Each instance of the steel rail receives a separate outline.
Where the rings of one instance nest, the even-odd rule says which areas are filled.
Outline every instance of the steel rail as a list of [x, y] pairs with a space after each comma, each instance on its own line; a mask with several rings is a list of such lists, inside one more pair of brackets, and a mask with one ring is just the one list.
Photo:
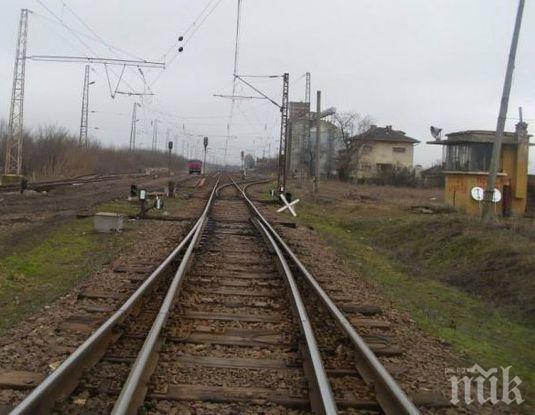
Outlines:
[[376, 398], [383, 411], [388, 415], [420, 415], [419, 411], [362, 338], [355, 330], [349, 321], [335, 304], [308, 270], [256, 207], [246, 193], [247, 188], [256, 183], [250, 183], [242, 189], [236, 186], [251, 209], [259, 220], [263, 224], [305, 278], [308, 284], [318, 296], [329, 312], [334, 318], [353, 344], [356, 352], [356, 366], [363, 379], [376, 393]]
[[[101, 175], [87, 175], [70, 178], [37, 182], [29, 182], [26, 190], [31, 190], [43, 187], [56, 187], [77, 184], [85, 184], [105, 181], [120, 180], [126, 176], [139, 177], [145, 176], [146, 175], [140, 176], [140, 173], [119, 173], [121, 174]], [[5, 192], [20, 190], [20, 183], [15, 184], [0, 185], [0, 192]], [[83, 178], [87, 176], [97, 176], [90, 178]]]
[[146, 392], [146, 384], [156, 364], [156, 354], [160, 345], [160, 335], [173, 306], [187, 270], [190, 264], [194, 248], [197, 244], [204, 227], [219, 181], [219, 177], [204, 210], [198, 221], [195, 231], [183, 256], [181, 263], [174, 276], [159, 311], [129, 374], [111, 413], [115, 415], [136, 414], [139, 407], [143, 403]]
[[[262, 182], [262, 183], [267, 182], [265, 183], [272, 181], [272, 179], [260, 179], [256, 180], [252, 179], [247, 179], [236, 182], [238, 184], [245, 184], [250, 185]], [[216, 196], [219, 196], [221, 191], [225, 188], [232, 186], [235, 186], [235, 183], [233, 180], [231, 182], [227, 183], [224, 184], [218, 187], [216, 191]]]
[[312, 412], [318, 415], [333, 415], [337, 414], [337, 408], [333, 392], [324, 367], [318, 346], [311, 323], [298, 287], [289, 265], [277, 244], [267, 229], [259, 220], [255, 218], [253, 223], [264, 237], [276, 254], [289, 291], [291, 300], [298, 320], [301, 332], [305, 340], [305, 345], [304, 349], [305, 357], [305, 373], [310, 384], [310, 393], [309, 391]]
[[11, 415], [34, 414], [48, 413], [50, 409], [60, 396], [68, 395], [76, 386], [78, 380], [84, 371], [93, 366], [105, 352], [107, 346], [111, 343], [112, 331], [119, 323], [123, 321], [144, 296], [149, 293], [164, 272], [170, 264], [184, 248], [188, 242], [196, 235], [203, 224], [207, 208], [211, 202], [219, 181], [218, 178], [209, 200], [203, 212], [192, 228], [180, 243], [111, 317], [107, 320], [83, 343], [53, 372], [10, 412]]

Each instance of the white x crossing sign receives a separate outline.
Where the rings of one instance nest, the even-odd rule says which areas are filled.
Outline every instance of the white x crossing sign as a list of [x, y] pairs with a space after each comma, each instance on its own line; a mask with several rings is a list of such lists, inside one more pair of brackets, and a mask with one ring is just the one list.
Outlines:
[[287, 209], [289, 210], [294, 217], [298, 216], [297, 215], [295, 211], [294, 206], [295, 205], [299, 202], [299, 198], [289, 203], [284, 194], [280, 194], [280, 197], [284, 204], [285, 205], [276, 211], [280, 213]]

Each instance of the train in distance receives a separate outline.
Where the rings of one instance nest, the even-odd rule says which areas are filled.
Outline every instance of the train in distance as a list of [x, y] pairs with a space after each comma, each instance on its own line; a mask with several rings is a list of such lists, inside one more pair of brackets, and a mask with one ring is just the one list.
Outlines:
[[189, 160], [187, 163], [187, 167], [189, 171], [189, 174], [195, 174], [193, 173], [200, 174], [202, 173], [202, 161], [198, 160]]

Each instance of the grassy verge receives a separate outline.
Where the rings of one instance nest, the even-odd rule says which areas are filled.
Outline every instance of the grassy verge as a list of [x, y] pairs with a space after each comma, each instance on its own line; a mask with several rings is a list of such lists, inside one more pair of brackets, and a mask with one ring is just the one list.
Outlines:
[[99, 234], [93, 231], [92, 218], [68, 221], [55, 226], [42, 234], [20, 243], [12, 253], [0, 258], [0, 313], [3, 317], [0, 321], [0, 333], [30, 313], [34, 312], [67, 292], [79, 281], [90, 274], [93, 270], [110, 260], [120, 247], [129, 241], [130, 237], [129, 233], [115, 234]]
[[342, 221], [335, 210], [327, 211], [315, 205], [304, 203], [300, 206], [300, 222], [312, 225], [317, 232], [346, 259], [350, 267], [361, 276], [377, 283], [382, 292], [399, 307], [409, 312], [413, 318], [426, 332], [452, 344], [456, 352], [466, 357], [469, 361], [476, 362], [485, 367], [513, 366], [513, 373], [521, 377], [526, 398], [533, 399], [533, 385], [535, 385], [535, 355], [533, 347], [535, 343], [535, 330], [500, 312], [482, 300], [451, 285], [431, 278], [421, 278], [408, 271], [406, 265], [394, 256], [387, 255], [379, 250], [373, 243], [369, 227], [360, 231], [357, 226], [351, 226], [346, 219]]
[[[7, 252], [0, 253], [0, 335], [8, 328], [18, 322], [31, 313], [36, 311], [68, 292], [72, 287], [111, 260], [122, 247], [132, 242], [135, 235], [127, 230], [133, 225], [125, 223], [125, 231], [121, 233], [98, 233], [93, 230], [93, 218], [67, 220], [63, 222], [40, 226], [38, 231], [25, 233]], [[114, 212], [129, 215], [136, 215], [139, 211], [139, 204], [125, 201], [111, 201], [99, 205], [94, 211]], [[171, 214], [180, 209], [184, 202], [181, 198], [166, 200], [166, 210]], [[163, 216], [165, 211], [150, 210], [150, 215], [156, 217]]]

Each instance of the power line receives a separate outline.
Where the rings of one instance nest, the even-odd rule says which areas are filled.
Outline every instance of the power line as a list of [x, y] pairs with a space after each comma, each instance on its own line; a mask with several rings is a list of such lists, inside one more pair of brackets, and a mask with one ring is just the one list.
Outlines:
[[[208, 18], [222, 2], [222, 0], [217, 0], [217, 2], [208, 13], [202, 19], [198, 25], [196, 25], [192, 33], [186, 40], [183, 47], [186, 47], [203, 24]], [[169, 68], [180, 54], [180, 49], [177, 49], [174, 55], [168, 63], [166, 63], [166, 67]], [[150, 83], [149, 87], [153, 87], [156, 82], [162, 77], [163, 71], [156, 76], [156, 78]], [[167, 58], [168, 53], [163, 57]], [[172, 46], [175, 47], [176, 43]], [[211, 0], [212, 2], [216, 0]]]
[[[205, 7], [201, 11], [198, 16], [186, 30], [182, 35], [182, 36], [186, 36], [189, 32], [195, 26], [202, 16], [210, 6], [215, 0], [209, 0]], [[174, 42], [168, 50], [163, 55], [163, 59], [165, 60], [167, 56], [171, 51], [175, 49], [178, 44], [176, 43], [178, 42]]]
[[[232, 94], [232, 98], [229, 116], [227, 127], [227, 131], [229, 138], [227, 138], [226, 146], [227, 148], [231, 132], [234, 113], [235, 106], [236, 102], [236, 96], [238, 64], [239, 54], [240, 34], [241, 18], [241, 14], [242, 0], [238, 0], [237, 5], [236, 31], [235, 40], [234, 60], [233, 75]], [[225, 163], [227, 153], [225, 150]]]
[[[67, 30], [92, 54], [96, 56], [97, 54], [76, 32], [76, 31], [66, 24], [64, 20], [55, 13], [40, 0], [34, 0], [50, 14]], [[129, 88], [132, 93], [136, 93], [134, 89], [127, 81], [123, 81], [128, 88]], [[110, 72], [119, 78], [118, 74], [114, 70], [110, 70]], [[108, 83], [109, 81], [109, 75], [106, 70], [106, 74], [108, 77]], [[113, 93], [112, 96], [113, 99]]]
[[99, 41], [111, 51], [113, 52], [113, 50], [118, 51], [138, 60], [143, 60], [142, 58], [122, 49], [116, 47], [112, 45], [107, 42], [93, 29], [72, 9], [63, 1], [62, 2], [63, 6], [78, 20], [81, 24], [95, 36], [97, 41]]
[[[98, 41], [105, 46], [114, 54], [119, 57], [118, 52], [120, 52], [138, 60], [142, 60], [143, 59], [123, 49], [118, 48], [110, 44], [106, 41], [93, 29], [71, 8], [63, 0], [62, 2], [63, 6], [88, 30], [96, 37], [95, 41]], [[138, 67], [138, 72], [135, 74], [140, 74], [144, 85], [151, 92], [147, 84], [143, 71]], [[131, 71], [135, 71], [133, 68], [129, 67], [127, 68]], [[130, 89], [133, 90], [133, 88]]]

